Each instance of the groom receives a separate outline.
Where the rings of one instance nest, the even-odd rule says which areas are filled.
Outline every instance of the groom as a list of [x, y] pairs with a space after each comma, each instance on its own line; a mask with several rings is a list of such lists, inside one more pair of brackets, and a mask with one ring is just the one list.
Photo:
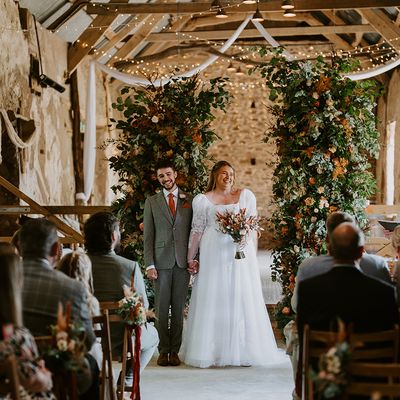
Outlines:
[[176, 184], [177, 173], [171, 160], [158, 163], [156, 170], [157, 178], [164, 190], [146, 199], [144, 213], [144, 254], [147, 277], [154, 282], [155, 294], [155, 306], [157, 317], [157, 327], [160, 339], [159, 346], [159, 356], [156, 364], [162, 366], [177, 366], [181, 364], [178, 354], [182, 339], [183, 313], [187, 295], [190, 275], [187, 269], [187, 251], [192, 217], [191, 196], [181, 191]]

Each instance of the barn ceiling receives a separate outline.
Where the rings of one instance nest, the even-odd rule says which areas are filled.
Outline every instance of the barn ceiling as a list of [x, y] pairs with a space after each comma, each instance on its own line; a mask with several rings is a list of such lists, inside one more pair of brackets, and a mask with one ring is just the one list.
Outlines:
[[[248, 15], [253, 15], [258, 9], [264, 19], [261, 23], [267, 33], [296, 58], [314, 58], [319, 55], [329, 57], [333, 54], [345, 54], [359, 58], [363, 69], [389, 62], [399, 56], [400, 46], [400, 0], [261, 0], [255, 4], [245, 4], [249, 1], [225, 0], [181, 2], [171, 1], [104, 1], [20, 0], [20, 7], [27, 8], [42, 25], [70, 43], [68, 58], [69, 73], [73, 72], [83, 59], [88, 55], [111, 67], [130, 72], [161, 69], [176, 66], [185, 69], [199, 64], [212, 54], [219, 54], [226, 66], [232, 63], [238, 68], [248, 66], [258, 61], [254, 47], [260, 45], [271, 46], [250, 21], [234, 44], [223, 55], [219, 50]], [[293, 3], [294, 9], [289, 10], [295, 15], [288, 17], [284, 15], [283, 3]], [[225, 14], [226, 18], [218, 18], [217, 13]]]

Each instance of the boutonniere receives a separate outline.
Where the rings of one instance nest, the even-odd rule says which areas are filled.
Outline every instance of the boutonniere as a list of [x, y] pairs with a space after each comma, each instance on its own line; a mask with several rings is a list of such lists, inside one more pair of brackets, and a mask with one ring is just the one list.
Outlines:
[[187, 201], [187, 195], [183, 193], [179, 193], [179, 199], [181, 199], [183, 201], [182, 206], [182, 208], [190, 208], [190, 204]]

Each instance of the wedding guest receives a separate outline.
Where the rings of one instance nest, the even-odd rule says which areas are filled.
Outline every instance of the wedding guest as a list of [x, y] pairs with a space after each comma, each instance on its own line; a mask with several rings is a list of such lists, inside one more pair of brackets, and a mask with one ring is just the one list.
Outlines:
[[[119, 222], [115, 216], [111, 213], [105, 212], [100, 212], [91, 216], [86, 222], [84, 226], [85, 244], [88, 255], [92, 263], [93, 273], [94, 294], [100, 302], [113, 302], [121, 300], [124, 296], [123, 285], [131, 287], [133, 277], [134, 287], [135, 291], [143, 297], [145, 309], [149, 307], [145, 286], [142, 274], [138, 263], [127, 259], [116, 254], [114, 250], [119, 245], [120, 239]], [[142, 329], [141, 342], [141, 352], [140, 356], [141, 372], [145, 368], [155, 351], [158, 341], [158, 335], [156, 329], [149, 323]], [[121, 355], [122, 350], [124, 327], [122, 323], [121, 326], [116, 328], [112, 327], [111, 334], [112, 348], [113, 356]], [[133, 377], [132, 370], [128, 371], [126, 385], [131, 386]]]
[[[71, 278], [81, 282], [84, 286], [86, 293], [88, 305], [91, 317], [100, 315], [100, 306], [96, 297], [94, 296], [92, 270], [92, 265], [90, 259], [80, 247], [77, 250], [69, 252], [63, 256], [57, 264], [56, 268]], [[99, 369], [101, 369], [102, 359], [102, 350], [100, 341], [96, 341], [92, 346], [89, 352], [95, 359], [97, 362]]]
[[[59, 257], [59, 242], [55, 225], [44, 218], [30, 220], [23, 224], [20, 233], [20, 247], [23, 259], [24, 278], [23, 299], [23, 316], [26, 325], [35, 336], [49, 335], [49, 325], [54, 325], [57, 320], [58, 304], [61, 303], [65, 309], [67, 303], [71, 304], [71, 316], [74, 321], [79, 321], [84, 325], [86, 336], [86, 345], [89, 350], [96, 339], [93, 330], [92, 322], [89, 311], [86, 292], [82, 283], [70, 278], [61, 272], [54, 269], [55, 264]], [[85, 354], [85, 368], [77, 375], [78, 383], [78, 392], [81, 399], [96, 399], [99, 394], [98, 381], [99, 371], [96, 361], [90, 354]]]
[[0, 361], [3, 361], [13, 354], [17, 356], [19, 380], [22, 386], [20, 393], [21, 398], [50, 399], [56, 399], [51, 391], [52, 385], [51, 373], [45, 368], [44, 361], [40, 359], [36, 345], [33, 337], [29, 330], [23, 326], [22, 309], [22, 297], [23, 273], [20, 258], [17, 254], [14, 246], [4, 243], [0, 243], [0, 250]]
[[400, 306], [400, 267], [399, 263], [400, 249], [400, 225], [397, 225], [392, 234], [392, 238], [391, 242], [396, 254], [395, 264], [393, 268], [393, 282], [395, 283], [396, 287], [397, 295], [397, 299]]
[[[163, 161], [158, 164], [156, 168], [157, 179], [162, 187], [162, 191], [146, 199], [144, 213], [144, 255], [147, 278], [154, 282], [155, 294], [156, 324], [160, 339], [158, 349], [160, 354], [156, 363], [160, 366], [178, 366], [181, 362], [178, 354], [182, 343], [183, 316], [188, 290], [190, 275], [187, 269], [187, 263], [186, 259], [192, 214], [192, 196], [182, 191], [176, 184], [177, 172], [171, 161]], [[197, 265], [194, 265], [193, 269], [197, 269]]]
[[[296, 283], [291, 301], [292, 309], [296, 312], [297, 304], [297, 295], [299, 283], [304, 280], [327, 272], [333, 267], [334, 259], [330, 253], [322, 255], [307, 258], [299, 265], [296, 279]], [[391, 283], [391, 279], [387, 263], [384, 258], [377, 255], [369, 254], [364, 251], [359, 263], [361, 270], [368, 275], [379, 279], [387, 283]], [[354, 217], [345, 212], [338, 211], [330, 214], [326, 221], [327, 234], [326, 241], [329, 248], [330, 237], [334, 229], [341, 223], [346, 222], [355, 223]]]

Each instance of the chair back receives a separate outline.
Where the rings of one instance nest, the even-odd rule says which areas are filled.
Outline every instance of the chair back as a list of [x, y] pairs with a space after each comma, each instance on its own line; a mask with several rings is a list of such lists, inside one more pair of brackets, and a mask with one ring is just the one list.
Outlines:
[[[53, 388], [52, 390], [57, 399], [58, 400], [78, 400], [77, 377], [75, 372], [66, 371], [62, 374], [58, 371], [51, 371], [51, 366], [46, 362], [46, 366], [52, 373]], [[36, 336], [34, 338], [38, 348], [39, 352], [43, 356], [45, 350], [53, 345], [53, 336]]]
[[19, 387], [19, 379], [17, 367], [17, 360], [15, 355], [10, 355], [4, 360], [0, 364], [0, 397], [6, 396], [8, 394], [12, 399], [16, 400], [20, 400]]
[[346, 395], [350, 398], [353, 396], [367, 396], [376, 399], [385, 398], [396, 399], [400, 399], [400, 364], [396, 363], [371, 363], [353, 362], [348, 365], [348, 371], [350, 382], [346, 388]]
[[352, 357], [351, 355], [352, 361], [369, 362], [378, 362], [397, 363], [399, 359], [399, 341], [400, 339], [399, 326], [395, 325], [394, 329], [376, 332], [366, 333], [353, 333], [350, 329], [349, 337], [349, 341]]
[[106, 389], [108, 388], [109, 395], [108, 399], [115, 400], [116, 396], [114, 390], [114, 384], [112, 364], [111, 337], [110, 332], [109, 317], [108, 310], [104, 309], [101, 315], [92, 317], [93, 325], [93, 329], [96, 336], [98, 338], [101, 340], [101, 344], [103, 356], [100, 377], [101, 386], [100, 391], [100, 399], [103, 400], [106, 398]]
[[310, 370], [313, 363], [317, 363], [321, 355], [327, 351], [329, 347], [336, 342], [337, 332], [327, 331], [321, 331], [311, 330], [307, 323], [304, 327], [303, 337], [302, 358], [302, 400], [311, 400], [314, 398], [313, 387], [310, 376]]
[[[117, 399], [122, 400], [124, 396], [124, 392], [132, 392], [132, 386], [126, 386], [125, 381], [127, 362], [132, 359], [133, 355], [129, 353], [128, 348], [129, 350], [128, 342], [132, 340], [131, 333], [124, 321], [122, 317], [116, 313], [116, 310], [120, 308], [118, 302], [100, 302], [100, 308], [102, 312], [107, 311], [108, 315], [108, 320], [109, 330], [110, 332], [110, 324], [125, 324], [123, 335], [122, 354], [121, 358], [116, 359], [122, 363], [120, 376], [117, 382]], [[111, 359], [114, 360], [115, 359], [112, 355], [112, 338], [110, 341], [110, 347]]]

